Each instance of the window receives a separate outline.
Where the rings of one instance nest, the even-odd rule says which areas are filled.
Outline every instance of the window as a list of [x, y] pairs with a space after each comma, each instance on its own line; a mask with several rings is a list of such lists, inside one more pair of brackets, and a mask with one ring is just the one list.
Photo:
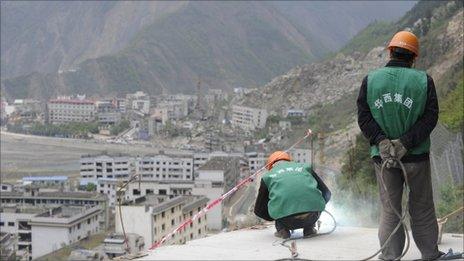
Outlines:
[[171, 207], [171, 213], [174, 213], [174, 208], [175, 210], [174, 206], [172, 209]]
[[13, 222], [8, 222], [8, 226], [14, 226], [16, 224]]
[[190, 239], [193, 239], [193, 233], [190, 234]]
[[164, 230], [165, 232], [165, 224], [162, 224], [161, 228], [163, 232]]
[[198, 229], [198, 233], [200, 236], [201, 232], [201, 229]]
[[4, 222], [0, 222], [0, 226], [4, 226]]
[[87, 224], [90, 224], [91, 219], [89, 219], [91, 218], [87, 219]]
[[198, 222], [200, 225], [201, 221], [201, 217], [198, 218]]
[[77, 227], [77, 229], [80, 229], [81, 228], [81, 224], [79, 223]]
[[171, 221], [171, 225], [173, 226], [175, 222], [173, 218]]
[[162, 218], [166, 217], [165, 216], [165, 212], [162, 212], [161, 215]]
[[140, 191], [137, 189], [133, 189], [133, 195], [140, 195]]

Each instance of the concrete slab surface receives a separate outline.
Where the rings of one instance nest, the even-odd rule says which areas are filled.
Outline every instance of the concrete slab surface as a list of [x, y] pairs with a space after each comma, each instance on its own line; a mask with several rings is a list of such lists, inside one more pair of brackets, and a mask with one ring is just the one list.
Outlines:
[[[278, 244], [282, 241], [273, 236], [274, 230], [273, 226], [261, 229], [245, 229], [217, 234], [212, 236], [187, 242], [185, 245], [179, 245], [163, 246], [151, 252], [141, 260], [274, 260], [292, 257], [289, 249]], [[359, 260], [368, 257], [380, 249], [377, 237], [377, 229], [371, 228], [347, 227], [338, 227], [332, 234], [313, 238], [296, 240], [296, 246], [298, 254], [298, 258], [314, 260]], [[462, 252], [464, 243], [463, 234], [443, 234], [442, 243], [439, 247], [441, 251], [447, 252], [450, 247], [456, 252]], [[420, 254], [411, 237], [411, 247], [403, 260], [409, 260], [421, 258]], [[293, 236], [302, 234], [302, 230], [296, 230]], [[322, 227], [321, 232], [326, 229]]]

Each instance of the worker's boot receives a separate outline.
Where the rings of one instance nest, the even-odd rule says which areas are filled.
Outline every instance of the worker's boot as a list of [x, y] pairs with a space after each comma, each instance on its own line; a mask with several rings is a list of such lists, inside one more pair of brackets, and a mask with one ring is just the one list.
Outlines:
[[286, 239], [290, 238], [290, 231], [285, 229], [283, 229], [276, 231], [274, 234], [274, 236], [281, 238]]
[[309, 228], [304, 228], [303, 233], [304, 237], [309, 237], [313, 235], [317, 234], [317, 230], [313, 227]]

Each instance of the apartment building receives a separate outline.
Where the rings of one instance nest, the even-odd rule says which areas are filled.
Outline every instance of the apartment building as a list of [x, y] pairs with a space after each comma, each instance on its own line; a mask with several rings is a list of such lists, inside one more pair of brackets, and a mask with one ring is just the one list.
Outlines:
[[261, 129], [266, 126], [266, 122], [268, 115], [266, 110], [262, 109], [248, 107], [235, 105], [232, 108], [232, 118], [231, 122], [232, 126], [246, 130], [250, 130]]
[[[203, 195], [212, 200], [217, 198], [237, 184], [241, 177], [242, 172], [245, 168], [244, 160], [239, 157], [214, 157], [198, 169], [198, 176], [195, 181], [195, 185], [192, 191], [193, 195]], [[223, 212], [223, 202], [207, 213], [208, 220], [207, 225], [208, 229], [213, 230], [222, 230], [224, 223], [225, 215]]]
[[[132, 202], [128, 202], [121, 208], [121, 212], [125, 221], [124, 225], [126, 233], [134, 233], [144, 237], [145, 249], [154, 243], [159, 241], [165, 235], [187, 219], [192, 217], [200, 211], [206, 206], [208, 199], [203, 196], [180, 196], [172, 198], [165, 196], [159, 196], [152, 195], [141, 197]], [[174, 235], [169, 242], [176, 244], [181, 244], [193, 239], [204, 237], [207, 231], [207, 218], [205, 216], [200, 218], [185, 228]], [[116, 212], [116, 233], [122, 233], [122, 230], [119, 215], [119, 210], [117, 207]]]
[[311, 150], [309, 149], [295, 148], [291, 150], [290, 149], [289, 153], [291, 156], [293, 161], [294, 161], [301, 163], [307, 163], [309, 164], [311, 160], [310, 158], [311, 154]]
[[150, 99], [149, 95], [141, 91], [134, 92], [136, 93], [126, 95], [126, 109], [128, 107], [133, 110], [139, 111], [144, 114], [148, 114], [150, 111]]
[[100, 214], [103, 210], [100, 206], [61, 206], [48, 209], [41, 207], [26, 207], [18, 205], [11, 205], [8, 207], [2, 207], [0, 214], [0, 227], [2, 231], [10, 233], [16, 236], [18, 241], [18, 245], [16, 254], [29, 260], [37, 258], [61, 248], [65, 245], [71, 244], [98, 232], [100, 228], [99, 222]]
[[134, 158], [127, 155], [120, 154], [118, 155], [110, 155], [102, 154], [100, 155], [85, 155], [81, 156], [80, 163], [80, 177], [81, 175], [80, 184], [82, 185], [86, 185], [89, 183], [98, 184], [98, 179], [103, 178], [108, 179], [128, 180], [131, 175], [135, 172], [134, 162]]
[[194, 181], [151, 181], [143, 180], [139, 182], [134, 182], [129, 184], [124, 192], [124, 199], [129, 201], [133, 201], [137, 198], [144, 196], [156, 195], [167, 196], [171, 198], [177, 196], [187, 195], [191, 195], [194, 185]]
[[103, 210], [100, 214], [99, 223], [100, 229], [106, 229], [108, 226], [108, 220], [109, 216], [108, 211], [108, 200], [106, 196], [98, 193], [82, 192], [40, 192], [37, 188], [28, 189], [24, 192], [19, 192], [15, 191], [9, 192], [2, 192], [1, 199], [1, 206], [16, 205], [20, 205], [24, 207], [30, 207], [49, 208], [58, 207], [63, 205], [74, 206], [99, 206]]
[[140, 175], [142, 180], [166, 180], [170, 181], [189, 180], [193, 180], [193, 160], [191, 156], [185, 155], [174, 155], [161, 154], [157, 155], [148, 155], [136, 158], [136, 172]]
[[245, 156], [248, 162], [249, 168], [252, 173], [257, 171], [263, 167], [264, 167], [267, 161], [268, 154], [262, 145], [250, 145], [252, 146], [247, 146], [245, 149]]
[[81, 99], [61, 98], [51, 100], [47, 103], [48, 119], [49, 123], [54, 124], [60, 124], [72, 122], [90, 122], [95, 120], [96, 114], [96, 107], [94, 102], [89, 100]]
[[101, 194], [105, 195], [108, 199], [108, 206], [111, 207], [115, 207], [118, 201], [117, 198], [118, 187], [121, 181], [117, 179], [113, 178], [99, 178], [97, 181], [97, 187], [96, 191]]

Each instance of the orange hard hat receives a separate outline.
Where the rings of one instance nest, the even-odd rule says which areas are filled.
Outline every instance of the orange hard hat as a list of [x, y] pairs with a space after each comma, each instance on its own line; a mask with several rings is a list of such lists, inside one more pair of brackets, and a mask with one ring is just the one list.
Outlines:
[[419, 41], [417, 37], [412, 33], [408, 31], [400, 31], [394, 35], [389, 44], [387, 47], [387, 49], [391, 50], [391, 48], [398, 47], [408, 50], [412, 52], [417, 56], [419, 56]]
[[291, 157], [290, 156], [287, 152], [281, 151], [276, 151], [270, 155], [267, 161], [266, 168], [266, 169], [271, 170], [274, 163], [280, 160], [291, 161]]

